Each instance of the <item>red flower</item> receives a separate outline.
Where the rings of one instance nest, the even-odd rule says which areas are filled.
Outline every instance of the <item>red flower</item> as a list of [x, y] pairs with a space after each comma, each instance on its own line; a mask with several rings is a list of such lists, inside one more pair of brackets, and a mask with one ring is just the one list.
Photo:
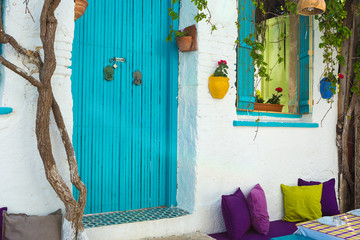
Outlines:
[[278, 92], [279, 92], [279, 93], [283, 91], [284, 90], [280, 87], [279, 87], [274, 90]]
[[227, 62], [224, 60], [222, 60], [218, 62], [218, 66], [219, 65], [222, 63], [225, 63], [223, 64], [227, 65]]
[[341, 79], [345, 78], [344, 77], [344, 75], [340, 73], [339, 73], [338, 77]]

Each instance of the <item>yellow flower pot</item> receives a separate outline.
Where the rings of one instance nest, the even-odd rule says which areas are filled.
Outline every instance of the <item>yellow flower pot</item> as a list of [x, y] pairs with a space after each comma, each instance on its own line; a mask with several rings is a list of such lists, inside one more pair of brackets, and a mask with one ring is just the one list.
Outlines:
[[224, 98], [229, 88], [229, 78], [227, 77], [216, 77], [213, 75], [209, 77], [209, 89], [211, 94], [213, 98], [220, 99]]

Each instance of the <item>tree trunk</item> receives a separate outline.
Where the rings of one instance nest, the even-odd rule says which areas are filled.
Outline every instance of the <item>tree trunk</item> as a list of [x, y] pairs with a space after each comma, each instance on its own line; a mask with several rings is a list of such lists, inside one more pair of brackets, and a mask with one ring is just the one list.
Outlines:
[[350, 93], [354, 78], [354, 68], [353, 68], [357, 53], [357, 49], [359, 45], [359, 31], [358, 27], [359, 21], [359, 15], [355, 12], [357, 1], [347, 1], [345, 7], [348, 11], [347, 19], [343, 23], [351, 29], [353, 34], [348, 40], [344, 41], [341, 54], [345, 59], [345, 64], [340, 67], [340, 72], [346, 77], [340, 81], [339, 85], [338, 108], [337, 135], [336, 140], [338, 151], [339, 181], [339, 192], [340, 208], [341, 212], [345, 212], [360, 205], [360, 177], [356, 175], [360, 174], [360, 161], [359, 156], [360, 136], [358, 132], [360, 131], [359, 114], [359, 97]]
[[[54, 49], [54, 45], [57, 25], [57, 20], [54, 13], [61, 0], [45, 0], [40, 19], [40, 37], [43, 45], [44, 55], [44, 60], [43, 62], [38, 52], [30, 51], [24, 48], [11, 36], [4, 32], [3, 24], [0, 15], [0, 42], [4, 44], [10, 44], [14, 49], [31, 63], [35, 64], [39, 72], [39, 81], [23, 70], [0, 56], [0, 63], [24, 78], [37, 88], [39, 95], [37, 104], [36, 129], [37, 147], [42, 160], [45, 171], [46, 177], [52, 187], [65, 206], [65, 217], [63, 227], [63, 239], [70, 240], [80, 239], [83, 240], [87, 239], [82, 222], [83, 213], [85, 208], [87, 191], [85, 186], [79, 176], [77, 164], [74, 149], [63, 119], [60, 108], [55, 99], [52, 91], [51, 80], [56, 68], [56, 58]], [[79, 191], [79, 198], [77, 202], [71, 191], [57, 169], [56, 162], [53, 155], [50, 134], [50, 115], [52, 110], [53, 112], [57, 127], [58, 127], [66, 153], [70, 171], [70, 178], [72, 183]]]

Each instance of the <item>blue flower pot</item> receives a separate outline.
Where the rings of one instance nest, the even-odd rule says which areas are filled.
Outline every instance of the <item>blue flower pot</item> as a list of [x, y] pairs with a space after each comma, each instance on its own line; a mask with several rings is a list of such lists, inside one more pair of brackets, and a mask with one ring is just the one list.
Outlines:
[[336, 87], [332, 86], [331, 87], [331, 82], [327, 81], [328, 77], [324, 78], [320, 81], [320, 89], [321, 97], [324, 99], [330, 99], [333, 95], [332, 89], [336, 90]]

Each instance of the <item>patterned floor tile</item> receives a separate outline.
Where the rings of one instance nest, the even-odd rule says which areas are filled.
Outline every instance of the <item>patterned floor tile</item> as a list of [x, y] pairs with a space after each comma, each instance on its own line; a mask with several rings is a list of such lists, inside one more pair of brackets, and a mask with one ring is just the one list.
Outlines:
[[96, 227], [129, 223], [156, 220], [171, 218], [184, 216], [190, 214], [186, 211], [178, 208], [170, 208], [158, 207], [154, 208], [138, 210], [118, 212], [104, 213], [97, 214], [85, 215], [83, 219], [83, 223], [85, 228], [89, 228]]

